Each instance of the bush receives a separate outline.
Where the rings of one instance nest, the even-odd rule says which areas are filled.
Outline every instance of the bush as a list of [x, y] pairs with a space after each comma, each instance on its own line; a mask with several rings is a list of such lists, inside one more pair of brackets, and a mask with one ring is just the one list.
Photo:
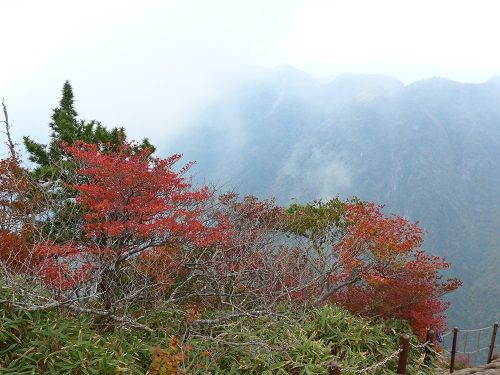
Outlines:
[[[371, 322], [367, 320], [353, 315], [338, 306], [331, 305], [318, 309], [313, 309], [303, 316], [297, 316], [293, 319], [285, 318], [262, 318], [258, 320], [247, 318], [210, 330], [213, 340], [193, 339], [190, 358], [193, 363], [195, 358], [205, 358], [197, 363], [198, 369], [192, 368], [191, 374], [325, 374], [328, 362], [334, 359], [342, 365], [343, 373], [349, 374], [378, 362], [399, 348], [399, 339], [402, 334], [411, 332], [409, 325], [398, 321]], [[432, 374], [435, 370], [424, 365], [422, 353], [416, 350], [410, 350], [408, 374]], [[394, 359], [386, 366], [369, 374], [395, 374], [398, 359]], [[417, 343], [416, 337], [412, 334], [411, 339], [413, 343]]]
[[28, 312], [14, 309], [5, 303], [1, 305], [0, 340], [2, 344], [0, 352], [0, 374], [13, 374], [115, 374], [119, 372], [130, 374], [144, 374], [144, 370], [150, 363], [151, 344], [141, 340], [136, 332], [123, 331], [102, 335], [92, 329], [90, 320], [73, 317], [57, 311]]
[[[407, 324], [397, 321], [372, 322], [356, 316], [337, 306], [333, 305], [285, 316], [278, 311], [274, 317], [242, 318], [207, 327], [191, 325], [185, 313], [176, 306], [166, 306], [148, 312], [146, 318], [151, 326], [155, 327], [155, 335], [122, 328], [111, 332], [103, 333], [94, 328], [92, 318], [77, 317], [62, 311], [52, 310], [29, 312], [19, 310], [4, 301], [0, 306], [1, 321], [0, 326], [0, 374], [146, 374], [157, 375], [178, 374], [325, 374], [328, 362], [334, 359], [342, 365], [344, 374], [354, 374], [355, 370], [364, 368], [381, 360], [399, 348], [399, 336], [412, 331]], [[411, 350], [409, 360], [410, 366], [408, 374], [432, 374], [434, 370], [423, 365], [420, 351]], [[385, 367], [369, 374], [394, 374], [397, 364], [395, 358]], [[222, 316], [220, 311], [205, 312], [205, 318], [216, 319]], [[188, 340], [182, 341], [188, 329], [190, 333]], [[412, 335], [411, 340], [416, 344], [416, 338]]]

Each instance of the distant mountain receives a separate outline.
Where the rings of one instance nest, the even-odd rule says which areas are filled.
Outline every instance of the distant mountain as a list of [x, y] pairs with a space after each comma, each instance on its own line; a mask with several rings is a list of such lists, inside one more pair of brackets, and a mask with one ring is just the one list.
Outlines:
[[305, 201], [336, 196], [355, 196], [385, 204], [388, 211], [397, 212], [420, 222], [427, 231], [426, 249], [434, 253], [447, 256], [453, 265], [451, 273], [463, 279], [465, 286], [452, 297], [451, 323], [473, 326], [500, 319], [500, 76], [481, 84], [466, 84], [439, 78], [424, 80], [406, 86], [394, 78], [376, 75], [342, 75], [327, 84], [289, 66], [264, 72], [245, 82], [203, 113], [189, 133], [174, 140], [175, 152], [180, 145], [188, 160], [199, 160], [195, 172], [203, 179], [260, 196], [275, 196], [285, 205], [293, 199]]

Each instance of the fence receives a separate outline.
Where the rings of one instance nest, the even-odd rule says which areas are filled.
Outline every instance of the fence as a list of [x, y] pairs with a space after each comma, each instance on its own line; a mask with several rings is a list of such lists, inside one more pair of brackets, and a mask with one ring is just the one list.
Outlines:
[[[408, 335], [401, 336], [401, 343], [400, 348], [389, 355], [382, 360], [366, 368], [353, 370], [349, 369], [351, 373], [358, 375], [366, 374], [373, 370], [380, 368], [386, 368], [387, 364], [397, 357], [398, 361], [397, 374], [406, 374], [408, 363], [408, 355], [410, 347], [424, 351], [424, 364], [430, 364], [433, 355], [439, 356], [447, 364], [448, 359], [445, 355], [449, 356], [449, 370], [452, 374], [455, 369], [455, 363], [457, 354], [461, 354], [468, 355], [470, 360], [470, 355], [481, 352], [488, 349], [486, 364], [491, 362], [495, 346], [497, 333], [499, 323], [493, 324], [495, 325], [477, 329], [460, 330], [456, 327], [450, 331], [442, 335], [437, 337], [433, 330], [428, 330], [426, 340], [424, 343], [417, 345], [411, 343]], [[328, 375], [341, 375], [343, 370], [341, 366], [336, 361], [331, 361], [328, 366]], [[478, 333], [477, 345], [476, 349], [471, 351], [467, 351], [467, 347], [469, 335], [474, 333]], [[492, 330], [489, 340], [489, 345], [480, 348], [481, 336], [483, 331]], [[459, 332], [465, 334], [464, 339], [464, 347], [463, 351], [458, 350], [458, 345]], [[448, 351], [444, 344], [444, 339], [449, 336], [452, 338], [451, 349]], [[442, 343], [437, 347], [436, 341], [440, 341]], [[443, 355], [440, 350], [445, 354]]]
[[[491, 362], [495, 346], [497, 332], [498, 330], [498, 322], [491, 326], [476, 329], [460, 330], [456, 327], [444, 335], [443, 334], [443, 339], [447, 336], [451, 335], [452, 337], [451, 349], [449, 351], [444, 344], [443, 347], [443, 352], [450, 357], [449, 369], [452, 374], [455, 368], [455, 363], [457, 354], [465, 355], [470, 361], [471, 355], [477, 354], [487, 350], [486, 364]], [[486, 336], [489, 340], [489, 344], [486, 346], [481, 346], [481, 341], [482, 333], [491, 329], [491, 336]], [[463, 350], [460, 350], [458, 343], [459, 333], [464, 334]], [[469, 341], [470, 334], [477, 334], [477, 340]], [[476, 342], [475, 348], [472, 350], [468, 350], [468, 344]]]

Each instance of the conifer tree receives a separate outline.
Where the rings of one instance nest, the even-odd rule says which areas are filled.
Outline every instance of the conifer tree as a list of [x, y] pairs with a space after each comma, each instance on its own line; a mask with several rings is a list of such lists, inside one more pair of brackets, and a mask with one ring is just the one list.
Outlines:
[[[68, 186], [84, 182], [77, 172], [80, 165], [78, 161], [63, 149], [69, 145], [82, 141], [88, 144], [98, 144], [103, 149], [110, 149], [119, 147], [127, 143], [125, 129], [114, 127], [109, 130], [96, 120], [88, 121], [79, 119], [75, 107], [73, 89], [67, 80], [63, 86], [61, 99], [58, 106], [53, 111], [49, 125], [51, 130], [49, 144], [38, 143], [28, 137], [24, 137], [24, 143], [29, 155], [29, 160], [37, 165], [31, 172], [31, 177], [37, 181], [48, 183], [41, 185], [46, 189], [47, 205], [50, 209], [40, 208], [41, 212], [49, 213], [44, 219], [40, 219], [43, 237], [48, 241], [64, 241], [80, 235], [83, 212], [75, 202], [76, 192]], [[154, 148], [146, 138], [137, 146], [138, 150], [146, 148], [153, 152]]]
[[[94, 120], [88, 121], [78, 119], [78, 114], [75, 108], [74, 101], [74, 96], [72, 87], [68, 80], [63, 84], [62, 97], [58, 106], [53, 111], [49, 125], [51, 131], [49, 144], [45, 145], [37, 142], [28, 137], [24, 137], [24, 143], [29, 155], [29, 160], [38, 165], [33, 172], [36, 179], [47, 181], [56, 178], [65, 180], [69, 177], [67, 173], [72, 174], [71, 161], [61, 147], [62, 143], [68, 144], [72, 144], [77, 141], [83, 141], [91, 144], [114, 145], [114, 146], [123, 145], [126, 140], [125, 129], [113, 127], [110, 131], [99, 122]], [[146, 137], [139, 146], [139, 148], [146, 147], [154, 151], [154, 147], [149, 142]]]

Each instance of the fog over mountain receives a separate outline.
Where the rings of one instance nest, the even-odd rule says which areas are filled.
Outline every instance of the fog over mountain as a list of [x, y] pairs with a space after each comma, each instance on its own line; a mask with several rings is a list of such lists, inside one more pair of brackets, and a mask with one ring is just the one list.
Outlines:
[[338, 195], [344, 197], [353, 196], [385, 204], [387, 212], [397, 212], [419, 222], [427, 232], [425, 248], [438, 255], [445, 255], [452, 263], [451, 273], [464, 281], [464, 287], [452, 296], [453, 305], [449, 313], [451, 323], [473, 326], [500, 319], [500, 300], [493, 298], [500, 290], [500, 76], [480, 84], [465, 84], [441, 78], [434, 78], [405, 85], [396, 79], [380, 75], [342, 75], [329, 82], [320, 81], [292, 67], [282, 67], [257, 74], [224, 96], [214, 105], [206, 109], [186, 133], [172, 140], [168, 151], [176, 152], [183, 151], [186, 159], [199, 161], [194, 170], [200, 179], [211, 181], [226, 188], [263, 197], [275, 196], [280, 203], [287, 204], [294, 200], [303, 202], [315, 199], [326, 199]]

